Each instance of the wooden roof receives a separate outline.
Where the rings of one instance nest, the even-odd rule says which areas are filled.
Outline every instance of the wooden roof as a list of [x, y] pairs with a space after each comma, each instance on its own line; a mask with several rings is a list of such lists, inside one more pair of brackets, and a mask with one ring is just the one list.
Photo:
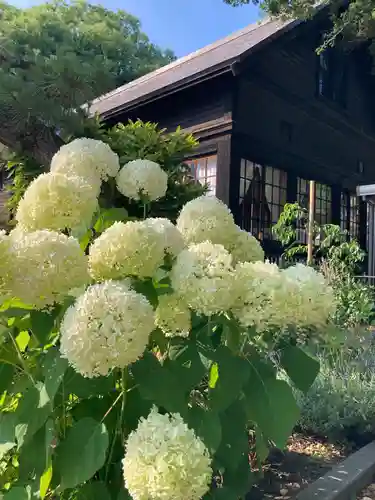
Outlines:
[[94, 100], [90, 108], [90, 113], [97, 113], [104, 118], [125, 110], [158, 97], [169, 92], [214, 75], [231, 70], [233, 64], [242, 60], [268, 42], [294, 27], [300, 21], [290, 21], [269, 20], [253, 24], [197, 51], [179, 59], [159, 69], [118, 88]]

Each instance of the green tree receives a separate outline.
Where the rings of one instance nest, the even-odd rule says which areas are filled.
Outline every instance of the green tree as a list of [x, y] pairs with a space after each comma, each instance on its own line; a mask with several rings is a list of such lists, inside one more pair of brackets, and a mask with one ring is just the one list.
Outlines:
[[174, 57], [172, 52], [161, 50], [150, 42], [147, 36], [141, 31], [138, 19], [121, 10], [116, 12], [79, 0], [72, 3], [57, 1], [25, 9], [19, 9], [1, 1], [0, 38], [0, 114], [2, 121], [0, 141], [14, 151], [26, 153], [40, 164], [47, 166], [54, 152], [68, 135], [82, 133], [87, 110], [83, 105], [99, 95], [170, 62]]
[[[332, 28], [327, 31], [324, 43], [322, 48], [334, 44], [337, 38], [351, 39], [356, 38], [365, 40], [368, 39], [372, 40], [375, 32], [375, 0], [350, 0], [347, 2], [337, 2], [333, 0], [319, 4], [319, 8], [323, 5], [329, 9], [332, 21]], [[316, 10], [318, 3], [314, 0], [294, 0], [290, 1], [284, 0], [222, 0], [227, 4], [236, 7], [252, 3], [260, 8], [268, 14], [272, 16], [277, 16], [285, 18], [306, 18], [312, 15]], [[373, 44], [370, 52], [374, 53]]]

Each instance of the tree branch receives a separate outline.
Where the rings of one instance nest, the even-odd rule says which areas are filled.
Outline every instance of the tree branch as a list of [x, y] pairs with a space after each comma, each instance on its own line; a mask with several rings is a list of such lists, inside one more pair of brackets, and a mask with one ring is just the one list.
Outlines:
[[48, 170], [52, 158], [59, 148], [64, 144], [61, 138], [54, 133], [50, 128], [40, 123], [25, 123], [6, 112], [6, 110], [1, 110], [3, 119], [2, 125], [0, 128], [0, 142], [12, 150], [30, 156], [43, 167]]

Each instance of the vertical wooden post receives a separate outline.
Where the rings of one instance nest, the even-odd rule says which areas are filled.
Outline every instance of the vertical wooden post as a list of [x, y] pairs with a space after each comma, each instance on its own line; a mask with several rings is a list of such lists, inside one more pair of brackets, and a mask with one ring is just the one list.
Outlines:
[[308, 228], [307, 251], [308, 252], [307, 259], [307, 265], [311, 266], [313, 263], [313, 255], [314, 233], [314, 229], [315, 207], [315, 181], [310, 181], [309, 186], [309, 205]]

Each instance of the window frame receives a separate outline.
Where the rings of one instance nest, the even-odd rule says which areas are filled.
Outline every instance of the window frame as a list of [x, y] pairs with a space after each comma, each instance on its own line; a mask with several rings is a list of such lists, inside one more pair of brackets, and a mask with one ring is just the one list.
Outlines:
[[[195, 182], [199, 182], [202, 186], [207, 185], [209, 189], [206, 194], [214, 196], [216, 195], [217, 179], [217, 171], [218, 155], [216, 151], [211, 154], [206, 154], [198, 156], [191, 158], [185, 159], [184, 162], [190, 166], [192, 176]], [[208, 161], [213, 158], [215, 159], [214, 170], [214, 174], [208, 176]], [[205, 172], [203, 177], [197, 175], [200, 162], [205, 161], [204, 168]], [[214, 183], [212, 186], [209, 180], [214, 178]], [[204, 183], [201, 181], [204, 180]]]
[[[335, 46], [326, 48], [317, 55], [316, 93], [318, 98], [323, 99], [335, 104], [343, 109], [347, 109], [348, 87], [348, 63], [346, 53], [339, 47]], [[324, 42], [323, 37], [320, 38], [320, 45]]]
[[[241, 160], [239, 190], [239, 210], [241, 223], [241, 227], [252, 234], [260, 240], [265, 241], [275, 241], [272, 235], [272, 227], [277, 221], [287, 200], [288, 176], [288, 172], [270, 165], [262, 164], [243, 158]], [[274, 221], [274, 213], [277, 212], [277, 219]], [[267, 194], [267, 190], [271, 192], [270, 198]], [[248, 173], [248, 167], [251, 172], [251, 174]], [[248, 198], [246, 207], [246, 197]]]

